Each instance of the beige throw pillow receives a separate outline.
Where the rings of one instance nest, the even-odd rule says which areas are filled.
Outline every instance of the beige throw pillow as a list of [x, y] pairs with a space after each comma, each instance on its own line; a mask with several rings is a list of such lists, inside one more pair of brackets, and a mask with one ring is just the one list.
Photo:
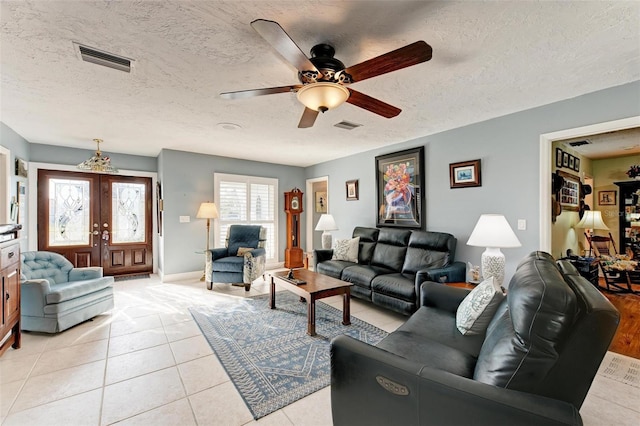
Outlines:
[[498, 307], [506, 294], [501, 286], [496, 285], [492, 276], [475, 287], [465, 298], [458, 307], [456, 315], [456, 325], [459, 331], [464, 335], [472, 335], [483, 334], [486, 330]]
[[254, 250], [254, 248], [246, 247], [239, 247], [237, 252], [237, 256], [244, 256], [244, 254], [253, 250]]
[[358, 263], [359, 237], [357, 237], [350, 239], [342, 239], [336, 240], [333, 252], [332, 260], [340, 260]]

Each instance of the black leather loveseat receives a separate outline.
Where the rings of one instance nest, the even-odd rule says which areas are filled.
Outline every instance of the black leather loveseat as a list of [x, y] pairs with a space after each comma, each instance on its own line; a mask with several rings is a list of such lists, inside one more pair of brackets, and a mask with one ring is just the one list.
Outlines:
[[418, 307], [420, 284], [425, 281], [448, 282], [465, 281], [466, 265], [462, 262], [454, 262], [457, 239], [452, 235], [447, 233], [384, 228], [355, 227], [353, 237], [359, 237], [358, 263], [341, 260], [332, 260], [333, 250], [314, 250], [314, 271], [353, 283], [351, 294], [356, 297], [369, 300], [378, 305], [406, 315], [413, 313]]
[[414, 425], [522, 425], [582, 424], [579, 410], [617, 328], [620, 316], [612, 304], [567, 261], [555, 262], [548, 253], [534, 252], [522, 261], [510, 283], [505, 297], [495, 313], [484, 334], [463, 335], [456, 329], [456, 309], [469, 290], [428, 282], [424, 283], [421, 295], [421, 308], [403, 325], [384, 339], [375, 347], [346, 336], [339, 336], [331, 342], [331, 396], [334, 425], [374, 425], [391, 424]]

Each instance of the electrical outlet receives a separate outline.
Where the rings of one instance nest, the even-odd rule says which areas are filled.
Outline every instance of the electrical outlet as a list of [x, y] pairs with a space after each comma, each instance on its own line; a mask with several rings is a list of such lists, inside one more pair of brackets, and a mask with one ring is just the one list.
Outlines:
[[517, 229], [520, 230], [526, 230], [526, 220], [524, 219], [518, 219], [517, 225]]
[[182, 223], [189, 223], [190, 221], [190, 216], [180, 216], [179, 218], [179, 222]]

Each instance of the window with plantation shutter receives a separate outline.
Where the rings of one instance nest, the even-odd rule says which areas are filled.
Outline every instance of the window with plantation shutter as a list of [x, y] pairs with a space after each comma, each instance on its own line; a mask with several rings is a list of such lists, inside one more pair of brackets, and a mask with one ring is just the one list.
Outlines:
[[277, 262], [277, 205], [278, 179], [238, 175], [214, 173], [215, 202], [219, 210], [219, 217], [214, 223], [214, 236], [215, 247], [223, 247], [226, 239], [228, 227], [234, 224], [242, 224], [261, 225], [267, 229], [267, 238], [266, 245], [267, 263]]

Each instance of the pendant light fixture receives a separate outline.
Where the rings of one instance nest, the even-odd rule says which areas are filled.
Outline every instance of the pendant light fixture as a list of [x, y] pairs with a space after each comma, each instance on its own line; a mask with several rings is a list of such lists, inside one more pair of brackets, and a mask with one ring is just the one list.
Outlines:
[[77, 168], [81, 170], [87, 170], [96, 172], [111, 173], [118, 173], [118, 169], [117, 169], [111, 165], [111, 159], [107, 156], [102, 156], [100, 149], [100, 144], [104, 141], [101, 139], [93, 139], [93, 141], [97, 143], [97, 149], [94, 155], [88, 159], [77, 165]]

